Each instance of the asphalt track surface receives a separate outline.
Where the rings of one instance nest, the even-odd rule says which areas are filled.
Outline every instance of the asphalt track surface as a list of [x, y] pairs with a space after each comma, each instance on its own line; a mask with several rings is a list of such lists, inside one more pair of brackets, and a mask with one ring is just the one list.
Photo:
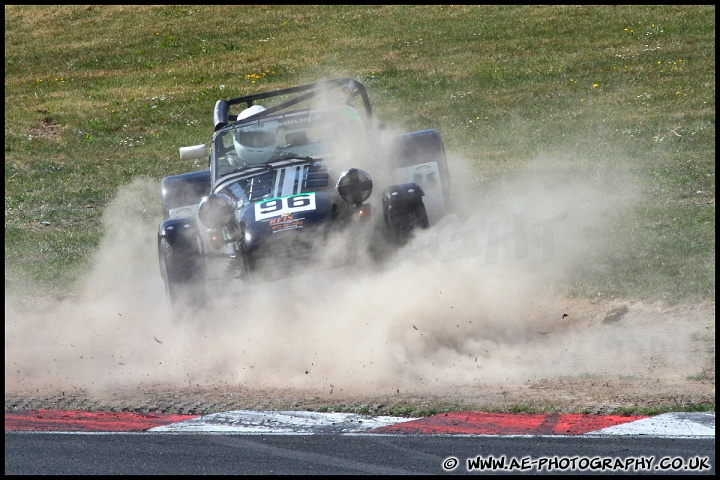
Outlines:
[[415, 418], [293, 411], [262, 412], [243, 410], [203, 415], [190, 415], [42, 410], [30, 410], [5, 413], [5, 474], [367, 474], [528, 473], [715, 474], [715, 413], [672, 413], [649, 417], [637, 416], [554, 414], [495, 414], [479, 412], [451, 412], [423, 418]]

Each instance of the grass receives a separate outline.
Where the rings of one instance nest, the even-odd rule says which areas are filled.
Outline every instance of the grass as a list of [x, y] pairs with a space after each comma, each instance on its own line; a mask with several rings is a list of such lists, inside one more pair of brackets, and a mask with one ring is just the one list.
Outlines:
[[[347, 6], [5, 6], [5, 220], [6, 288], [40, 287], [58, 295], [72, 294], [75, 281], [91, 267], [89, 259], [103, 238], [102, 212], [120, 188], [138, 177], [156, 178], [198, 167], [178, 160], [179, 146], [208, 142], [215, 100], [337, 76], [350, 76], [366, 83], [379, 118], [406, 131], [438, 127], [451, 154], [469, 159], [476, 174], [475, 188], [486, 189], [514, 175], [540, 153], [570, 150], [583, 157], [587, 168], [613, 154], [622, 158], [624, 171], [638, 180], [643, 199], [612, 226], [617, 244], [603, 243], [589, 253], [603, 268], [580, 268], [559, 287], [570, 296], [612, 295], [663, 298], [669, 301], [715, 300], [715, 10], [713, 6]], [[591, 239], [602, 227], [586, 232]]]
[[[142, 177], [158, 181], [164, 176], [203, 167], [179, 160], [179, 147], [209, 141], [214, 101], [339, 76], [355, 77], [366, 85], [378, 118], [403, 131], [438, 128], [452, 157], [466, 159], [473, 169], [468, 184], [480, 196], [527, 170], [539, 156], [571, 157], [536, 175], [549, 177], [572, 170], [603, 185], [630, 178], [639, 191], [639, 200], [582, 231], [588, 247], [582, 262], [556, 285], [567, 297], [611, 297], [660, 298], [672, 303], [715, 300], [715, 6], [444, 6], [440, 5], [242, 6], [33, 6], [5, 5], [5, 279], [6, 290], [32, 297], [39, 289], [55, 296], [72, 295], [106, 234], [102, 214], [121, 188]], [[374, 407], [330, 405], [325, 410], [419, 417], [459, 409], [456, 405]], [[714, 404], [622, 408], [615, 413], [636, 414], [714, 410]], [[554, 406], [511, 405], [497, 411], [531, 413], [555, 410]], [[714, 371], [702, 370], [688, 379], [714, 382]], [[158, 200], [147, 204], [148, 216], [161, 207]]]
[[[482, 405], [450, 404], [416, 405], [381, 405], [379, 406], [332, 404], [318, 407], [312, 410], [322, 413], [351, 413], [365, 415], [376, 415], [400, 417], [415, 417], [419, 418], [453, 412], [474, 411], [487, 413], [536, 414], [599, 414], [597, 410], [570, 410], [552, 405], [536, 405], [514, 404], [503, 407], [497, 407]], [[620, 407], [607, 410], [601, 414], [607, 414], [627, 416], [637, 416], [641, 415], [652, 416], [668, 413], [683, 412], [715, 412], [715, 403], [676, 403], [656, 406], [644, 406]], [[128, 411], [142, 413], [159, 413], [152, 407], [147, 406], [139, 407], [133, 407], [104, 404], [96, 405], [80, 405], [69, 401], [51, 406], [56, 410], [77, 410], [82, 407], [85, 411], [112, 412]], [[209, 406], [185, 407], [167, 406], [160, 413], [176, 414], [193, 414], [204, 415], [224, 412], [228, 409], [219, 404]], [[13, 411], [13, 404], [6, 405], [6, 411]]]
[[614, 410], [613, 414], [618, 415], [642, 415], [653, 416], [666, 413], [685, 412], [715, 412], [715, 404], [688, 404], [682, 403], [680, 404], [676, 404], [664, 405], [656, 407], [633, 407], [625, 408], [625, 407]]
[[[552, 405], [513, 404], [501, 407], [482, 405], [439, 404], [429, 405], [393, 405], [373, 407], [365, 405], [343, 405], [334, 404], [320, 407], [316, 409], [318, 412], [349, 413], [406, 417], [426, 417], [450, 412], [467, 411], [479, 411], [489, 413], [536, 414], [570, 413], [579, 414], [598, 414], [597, 409], [589, 410], [570, 410]], [[646, 415], [651, 416], [676, 412], [715, 412], [715, 403], [676, 403], [653, 406], [646, 406], [638, 405], [630, 407], [618, 407], [609, 409], [602, 414], [630, 416]]]

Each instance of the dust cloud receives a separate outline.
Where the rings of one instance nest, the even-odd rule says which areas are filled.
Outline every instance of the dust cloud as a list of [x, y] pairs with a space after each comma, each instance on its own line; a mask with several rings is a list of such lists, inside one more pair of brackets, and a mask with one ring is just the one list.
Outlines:
[[411, 243], [379, 265], [362, 258], [356, 266], [251, 286], [218, 284], [208, 286], [214, 299], [209, 309], [172, 316], [167, 302], [157, 260], [156, 231], [161, 217], [157, 179], [138, 178], [121, 189], [104, 214], [105, 236], [79, 295], [36, 310], [19, 308], [16, 300], [5, 300], [5, 392], [76, 388], [97, 391], [153, 384], [284, 388], [369, 394], [402, 391], [428, 392], [461, 386], [519, 383], [555, 376], [611, 372], [630, 375], [648, 373], [647, 358], [676, 367], [688, 365], [689, 352], [676, 339], [688, 331], [681, 324], [675, 332], [650, 328], [651, 318], [637, 318], [637, 327], [604, 325], [601, 318], [583, 317], [561, 293], [576, 267], [589, 259], [588, 227], [610, 221], [609, 213], [618, 214], [632, 207], [637, 195], [630, 175], [621, 170], [622, 157], [599, 163], [575, 152], [540, 155], [511, 177], [491, 182], [482, 177], [481, 169], [451, 155], [449, 161], [453, 177], [453, 212], [430, 230], [419, 233]]

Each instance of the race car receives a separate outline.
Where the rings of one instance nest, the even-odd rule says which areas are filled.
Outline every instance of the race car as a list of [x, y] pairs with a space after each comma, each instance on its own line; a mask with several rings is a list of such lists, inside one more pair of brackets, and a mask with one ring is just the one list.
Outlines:
[[[239, 281], [254, 283], [281, 278], [323, 265], [330, 240], [342, 236], [345, 240], [339, 262], [352, 262], [361, 249], [376, 253], [404, 246], [417, 230], [429, 228], [448, 212], [450, 179], [444, 144], [438, 131], [434, 129], [392, 135], [383, 125], [376, 125], [365, 85], [348, 77], [216, 101], [213, 114], [214, 130], [209, 150], [205, 144], [180, 147], [180, 159], [208, 161], [208, 169], [169, 176], [161, 179], [162, 220], [159, 225], [157, 241], [160, 269], [171, 306], [187, 301], [200, 306], [206, 302], [206, 284], [210, 281]], [[371, 196], [379, 185], [380, 195]]]

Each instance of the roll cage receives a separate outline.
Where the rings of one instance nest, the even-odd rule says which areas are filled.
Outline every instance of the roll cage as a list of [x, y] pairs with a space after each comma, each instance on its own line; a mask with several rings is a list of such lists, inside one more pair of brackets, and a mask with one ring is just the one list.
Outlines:
[[249, 95], [227, 100], [221, 99], [216, 102], [214, 109], [214, 131], [217, 131], [237, 120], [237, 115], [230, 115], [230, 107], [237, 105], [241, 105], [243, 109], [251, 107], [259, 100], [277, 97], [290, 97], [275, 105], [267, 106], [265, 110], [254, 115], [247, 117], [242, 121], [252, 121], [275, 113], [322, 95], [332, 95], [340, 92], [345, 98], [344, 103], [351, 106], [355, 98], [360, 97], [362, 101], [362, 105], [369, 121], [372, 119], [372, 108], [365, 87], [358, 81], [348, 78], [336, 78], [336, 79], [321, 81], [299, 86]]

